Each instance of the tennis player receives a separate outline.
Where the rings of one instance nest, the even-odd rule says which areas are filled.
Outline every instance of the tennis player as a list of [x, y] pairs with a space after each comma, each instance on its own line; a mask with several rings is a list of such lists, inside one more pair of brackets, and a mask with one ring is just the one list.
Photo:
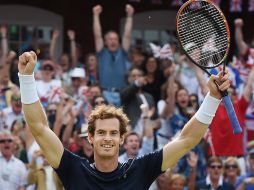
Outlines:
[[211, 76], [207, 84], [210, 90], [196, 114], [188, 122], [183, 129], [180, 135], [174, 140], [165, 145], [162, 149], [141, 157], [132, 159], [127, 162], [122, 164], [118, 163], [119, 147], [123, 144], [124, 140], [123, 136], [126, 131], [128, 120], [127, 116], [123, 113], [122, 109], [111, 106], [100, 106], [94, 109], [89, 117], [88, 126], [88, 139], [94, 148], [94, 158], [95, 162], [91, 164], [86, 160], [75, 155], [64, 148], [60, 140], [48, 126], [47, 118], [38, 97], [34, 78], [33, 74], [37, 58], [35, 52], [25, 52], [20, 56], [18, 65], [21, 95], [21, 99], [26, 121], [32, 133], [50, 164], [58, 174], [66, 190], [82, 190], [80, 189], [93, 190], [101, 189], [108, 190], [119, 190], [148, 189], [154, 180], [163, 172], [167, 169], [175, 165], [177, 161], [197, 144], [203, 136], [212, 120], [221, 101], [221, 96], [214, 82], [215, 79], [219, 84], [219, 90], [226, 90], [230, 87], [228, 71], [223, 77], [221, 72], [216, 76]]

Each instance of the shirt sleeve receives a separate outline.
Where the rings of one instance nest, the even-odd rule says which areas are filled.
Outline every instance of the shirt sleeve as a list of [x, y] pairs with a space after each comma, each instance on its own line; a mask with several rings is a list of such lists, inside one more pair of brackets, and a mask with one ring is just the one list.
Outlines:
[[[139, 166], [143, 168], [143, 172], [145, 179], [147, 179], [148, 182], [152, 182], [162, 173], [164, 173], [161, 170], [163, 154], [163, 150], [161, 148], [160, 150], [150, 153], [140, 157], [137, 159]], [[150, 187], [150, 184], [149, 185]]]

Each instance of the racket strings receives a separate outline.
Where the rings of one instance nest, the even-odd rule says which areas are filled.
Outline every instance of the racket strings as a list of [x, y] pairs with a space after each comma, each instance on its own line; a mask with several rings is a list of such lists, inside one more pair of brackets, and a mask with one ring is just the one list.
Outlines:
[[191, 57], [200, 65], [214, 67], [214, 65], [220, 64], [220, 63], [227, 51], [228, 47], [228, 37], [225, 25], [225, 21], [217, 10], [217, 9], [210, 5], [204, 5], [198, 9], [194, 10], [187, 7], [182, 13], [179, 18], [179, 36], [184, 47], [185, 46], [192, 42], [195, 44], [195, 48], [200, 50], [195, 52], [191, 53]]

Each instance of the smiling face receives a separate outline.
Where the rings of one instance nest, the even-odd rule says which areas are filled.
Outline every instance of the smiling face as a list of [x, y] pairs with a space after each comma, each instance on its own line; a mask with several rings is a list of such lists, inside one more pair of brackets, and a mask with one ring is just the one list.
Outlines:
[[188, 93], [186, 89], [181, 89], [177, 91], [176, 97], [176, 101], [181, 108], [187, 108], [188, 106], [189, 101], [189, 97]]
[[118, 119], [114, 118], [110, 118], [108, 119], [100, 119], [96, 120], [95, 124], [95, 128], [94, 135], [93, 135], [89, 133], [89, 140], [92, 145], [93, 145], [94, 149], [94, 154], [96, 160], [96, 158], [105, 159], [117, 159], [119, 155], [119, 146], [123, 144], [123, 137], [120, 136], [120, 123]]

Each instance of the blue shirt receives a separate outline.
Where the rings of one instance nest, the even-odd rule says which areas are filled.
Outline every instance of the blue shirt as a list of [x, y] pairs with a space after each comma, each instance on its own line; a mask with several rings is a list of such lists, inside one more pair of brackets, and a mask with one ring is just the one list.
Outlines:
[[103, 88], [116, 88], [120, 90], [121, 89], [127, 85], [125, 76], [130, 66], [128, 61], [127, 60], [127, 53], [122, 49], [124, 48], [118, 48], [116, 52], [110, 52], [107, 47], [106, 49], [105, 46], [101, 51], [97, 53], [98, 62], [99, 68], [98, 67], [99, 80], [100, 86]]
[[113, 190], [147, 190], [156, 178], [162, 173], [161, 168], [162, 163], [163, 151], [161, 150], [157, 151], [135, 159], [131, 159], [126, 163], [118, 165], [117, 169], [112, 172], [105, 173], [97, 170], [93, 164], [89, 164], [88, 160], [80, 157], [72, 153], [65, 149], [58, 169], [55, 169], [64, 186], [65, 190]]
[[[253, 174], [249, 172], [250, 173], [245, 174], [247, 175], [241, 176], [239, 177], [237, 181], [236, 187], [239, 187], [243, 181], [245, 179], [249, 177], [254, 177], [254, 175]], [[248, 184], [245, 186], [245, 190], [253, 190], [254, 188], [254, 184]]]

